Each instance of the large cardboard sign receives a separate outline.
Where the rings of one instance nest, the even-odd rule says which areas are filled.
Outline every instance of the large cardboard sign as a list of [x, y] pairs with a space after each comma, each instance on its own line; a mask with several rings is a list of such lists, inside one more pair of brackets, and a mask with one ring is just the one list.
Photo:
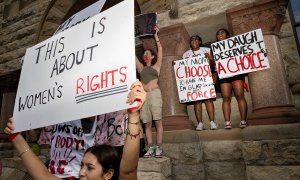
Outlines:
[[188, 59], [184, 59], [175, 61], [174, 69], [177, 86], [180, 103], [184, 103], [194, 101], [208, 99], [216, 97], [215, 89], [213, 84], [212, 75], [208, 59], [203, 55], [197, 55], [199, 56], [192, 57]]
[[148, 14], [143, 14], [135, 16], [135, 37], [140, 37], [150, 35], [154, 35], [156, 31], [154, 29], [157, 23], [157, 14], [155, 13], [146, 13]]
[[57, 34], [80, 23], [95, 15], [99, 13], [103, 7], [104, 3], [105, 5], [106, 0], [98, 0], [98, 1], [87, 7], [77, 13], [73, 15], [69, 18], [63, 23], [58, 27], [54, 34]]
[[59, 123], [128, 108], [130, 107], [126, 102], [127, 96], [130, 86], [136, 79], [135, 61], [134, 28], [134, 6], [133, 1], [124, 1], [111, 8], [97, 15], [34, 46], [26, 50], [26, 52], [21, 74], [14, 108], [15, 132], [27, 130]]
[[267, 55], [262, 33], [261, 28], [256, 30], [252, 31], [214, 43], [211, 46], [216, 64], [218, 73], [220, 79], [231, 77], [235, 75], [248, 73], [256, 71], [263, 70], [270, 68]]

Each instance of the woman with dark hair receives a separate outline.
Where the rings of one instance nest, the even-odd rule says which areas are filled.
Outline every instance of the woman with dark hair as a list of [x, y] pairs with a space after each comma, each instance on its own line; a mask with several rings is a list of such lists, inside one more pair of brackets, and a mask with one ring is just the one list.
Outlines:
[[[230, 120], [231, 110], [231, 93], [233, 89], [235, 96], [235, 97], [238, 103], [238, 106], [241, 118], [240, 124], [240, 128], [244, 128], [248, 125], [246, 120], [247, 116], [247, 104], [246, 100], [244, 96], [244, 86], [245, 76], [246, 75], [242, 74], [241, 75], [237, 75], [232, 77], [221, 79], [220, 80], [221, 92], [223, 100], [222, 105], [223, 113], [225, 120], [225, 129], [230, 129], [232, 128]], [[230, 37], [230, 32], [226, 29], [222, 28], [217, 31], [216, 36], [217, 41], [221, 41], [226, 39]]]
[[[105, 145], [98, 145], [90, 147], [86, 151], [84, 157], [81, 163], [81, 168], [79, 173], [79, 177], [81, 178], [85, 177], [88, 179], [92, 179], [91, 175], [93, 174], [91, 173], [87, 173], [88, 169], [98, 169], [98, 173], [96, 172], [95, 174], [101, 175], [97, 177], [102, 177], [105, 179], [117, 180], [119, 176], [120, 164], [120, 159], [119, 154], [116, 148], [111, 146]], [[99, 164], [93, 164], [93, 160], [94, 162], [96, 157]], [[101, 169], [102, 167], [102, 171], [100, 171]]]
[[[89, 148], [85, 153], [81, 165], [79, 176], [80, 180], [90, 180], [94, 179], [101, 180], [108, 180], [110, 179], [115, 180], [119, 179], [126, 180], [132, 180], [137, 179], [137, 168], [139, 156], [139, 136], [140, 132], [139, 125], [139, 110], [143, 104], [146, 98], [146, 93], [143, 88], [141, 83], [138, 81], [131, 86], [131, 90], [128, 96], [127, 103], [132, 104], [137, 101], [139, 106], [129, 109], [129, 117], [126, 137], [121, 160], [116, 149], [106, 145], [100, 145]], [[33, 153], [28, 144], [20, 134], [13, 134], [14, 129], [13, 118], [10, 118], [4, 131], [12, 142], [19, 155], [22, 160], [24, 166], [28, 171], [31, 176], [35, 179], [45, 179], [49, 180], [54, 179], [60, 179], [49, 172], [48, 170], [41, 160]]]
[[[147, 142], [149, 148], [144, 157], [150, 157], [154, 156], [159, 158], [162, 157], [162, 147], [161, 149], [162, 141], [163, 128], [162, 121], [162, 98], [160, 89], [158, 84], [158, 80], [162, 63], [162, 48], [157, 34], [159, 29], [155, 26], [156, 32], [154, 36], [156, 42], [157, 48], [157, 55], [153, 50], [149, 49], [145, 50], [143, 56], [143, 63], [140, 62], [136, 56], [136, 67], [140, 75], [141, 81], [147, 94], [147, 100], [141, 109], [141, 118], [145, 126], [145, 131]], [[154, 120], [157, 131], [156, 138], [157, 145], [153, 145], [152, 134], [152, 120]]]
[[[213, 100], [211, 99], [206, 99], [204, 100], [195, 101], [194, 104], [194, 109], [197, 121], [198, 121], [198, 126], [197, 124], [196, 130], [198, 130], [200, 131], [204, 129], [204, 125], [202, 119], [202, 103], [204, 103], [205, 104], [209, 119], [210, 123], [210, 129], [213, 130], [217, 129], [217, 126], [215, 122], [215, 116]], [[204, 47], [202, 47], [202, 39], [201, 37], [197, 35], [194, 35], [190, 37], [190, 49], [183, 54], [183, 59], [187, 59], [193, 57], [200, 56], [198, 55], [203, 55], [209, 59], [210, 62], [211, 60], [210, 48]]]

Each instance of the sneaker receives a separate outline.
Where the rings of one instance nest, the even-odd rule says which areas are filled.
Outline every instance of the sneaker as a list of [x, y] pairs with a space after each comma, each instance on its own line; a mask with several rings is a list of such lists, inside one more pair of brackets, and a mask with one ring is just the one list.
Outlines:
[[232, 128], [231, 123], [230, 121], [225, 121], [225, 129], [231, 129]]
[[156, 146], [155, 153], [155, 157], [158, 158], [162, 158], [162, 148], [160, 146]]
[[154, 146], [150, 146], [148, 150], [144, 155], [144, 158], [149, 158], [153, 156], [154, 156], [155, 151], [155, 147]]
[[217, 129], [217, 125], [214, 121], [210, 121], [210, 129], [212, 130], [216, 130]]
[[247, 126], [247, 122], [244, 120], [243, 119], [240, 123], [240, 128], [245, 128]]
[[196, 130], [200, 131], [203, 130], [204, 126], [202, 122], [199, 122], [199, 123], [196, 128]]

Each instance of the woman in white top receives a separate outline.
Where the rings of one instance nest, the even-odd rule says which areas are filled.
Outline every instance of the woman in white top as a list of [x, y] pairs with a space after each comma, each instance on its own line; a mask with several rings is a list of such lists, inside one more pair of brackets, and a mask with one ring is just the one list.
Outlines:
[[[196, 130], [203, 130], [204, 128], [203, 122], [202, 119], [202, 104], [204, 101], [208, 115], [210, 122], [210, 129], [214, 130], [217, 129], [216, 123], [214, 121], [215, 116], [214, 111], [214, 106], [213, 101], [212, 99], [208, 99], [206, 100], [202, 100], [194, 102], [194, 109], [195, 113], [198, 123]], [[205, 55], [211, 62], [211, 59], [210, 48], [202, 47], [202, 39], [200, 36], [196, 35], [195, 35], [190, 38], [190, 49], [183, 54], [183, 59], [194, 57], [200, 55]]]

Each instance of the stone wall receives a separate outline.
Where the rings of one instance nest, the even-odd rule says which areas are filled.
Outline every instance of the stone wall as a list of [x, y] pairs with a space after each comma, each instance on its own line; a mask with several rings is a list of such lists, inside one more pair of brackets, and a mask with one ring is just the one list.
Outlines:
[[243, 157], [242, 148], [242, 142], [240, 139], [240, 129], [233, 129], [229, 131], [225, 130], [216, 130], [198, 131], [188, 130], [180, 131], [164, 132], [164, 142], [163, 146], [164, 154], [171, 159], [172, 169], [172, 180], [188, 180], [211, 179], [242, 179], [246, 179], [246, 168]]
[[246, 165], [246, 176], [248, 180], [261, 179], [300, 179], [300, 124], [287, 124], [285, 125], [275, 125], [255, 126], [249, 127], [242, 131], [241, 136], [243, 143], [242, 147], [243, 155], [244, 160]]
[[41, 0], [19, 1], [10, 0], [6, 1], [0, 1], [0, 23], [0, 33], [1, 37], [0, 42], [0, 75], [5, 74], [21, 68], [20, 61], [21, 57], [25, 55], [25, 52], [28, 47], [33, 46], [36, 42], [37, 34], [38, 28], [45, 11], [49, 5], [50, 0]]
[[283, 61], [284, 61], [287, 74], [287, 78], [291, 91], [293, 95], [293, 99], [297, 109], [300, 111], [300, 70], [299, 72], [300, 66], [300, 59], [295, 40], [288, 12], [287, 11], [286, 16], [280, 32], [280, 38], [283, 57]]

